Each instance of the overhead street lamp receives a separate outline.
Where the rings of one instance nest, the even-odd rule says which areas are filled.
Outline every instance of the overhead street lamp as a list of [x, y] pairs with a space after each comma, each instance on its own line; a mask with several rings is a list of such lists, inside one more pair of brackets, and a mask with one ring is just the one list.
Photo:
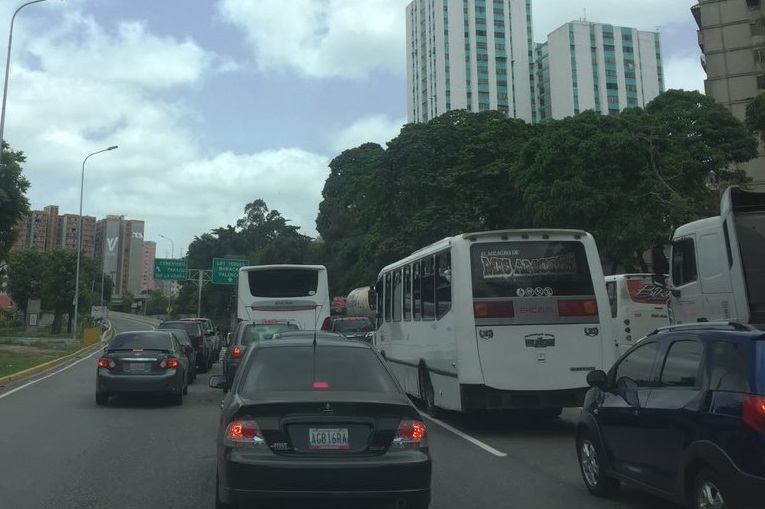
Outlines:
[[73, 330], [73, 338], [76, 342], [77, 336], [77, 327], [79, 296], [80, 265], [82, 242], [82, 238], [83, 220], [82, 211], [84, 184], [85, 164], [90, 157], [97, 154], [113, 150], [119, 147], [115, 145], [92, 153], [86, 156], [82, 163], [81, 184], [79, 206], [78, 233], [77, 249], [76, 274], [75, 288], [74, 305]]
[[174, 247], [174, 243], [172, 239], [163, 235], [159, 234], [159, 237], [161, 237], [167, 240], [171, 243], [171, 257], [169, 258], [174, 258], [175, 252]]
[[12, 42], [14, 23], [16, 16], [20, 10], [29, 5], [42, 2], [48, 0], [33, 0], [23, 4], [17, 8], [12, 17], [10, 26], [8, 46], [3, 90], [2, 105], [0, 112], [0, 161], [2, 158], [3, 151], [4, 129], [6, 107], [6, 103], [8, 87], [9, 71], [11, 54]]

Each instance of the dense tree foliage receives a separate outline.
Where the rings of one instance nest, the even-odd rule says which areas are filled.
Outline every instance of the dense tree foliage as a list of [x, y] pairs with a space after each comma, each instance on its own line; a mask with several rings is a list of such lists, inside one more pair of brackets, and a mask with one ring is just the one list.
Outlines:
[[[76, 251], [59, 247], [51, 251], [43, 252], [35, 248], [30, 248], [11, 253], [8, 262], [8, 291], [12, 298], [22, 310], [26, 311], [27, 301], [32, 298], [40, 298], [42, 310], [54, 312], [52, 332], [57, 334], [63, 330], [63, 317], [67, 316], [67, 331], [71, 332], [73, 317], [76, 274]], [[91, 306], [100, 303], [101, 287], [101, 273], [95, 261], [86, 257], [81, 257], [80, 270], [79, 310], [84, 315], [89, 315]], [[105, 292], [105, 300], [110, 298], [110, 292]], [[104, 277], [106, 291], [106, 283], [112, 284]]]
[[15, 227], [18, 222], [29, 210], [29, 203], [25, 194], [29, 187], [30, 183], [22, 174], [22, 165], [26, 160], [22, 151], [12, 151], [7, 143], [2, 142], [4, 147], [0, 161], [0, 261], [5, 260], [8, 253], [17, 235]]
[[756, 156], [756, 141], [747, 128], [720, 105], [697, 92], [668, 91], [642, 109], [632, 109], [611, 117], [590, 112], [533, 126], [495, 112], [452, 111], [425, 124], [408, 124], [385, 148], [369, 143], [343, 152], [331, 162], [316, 226], [325, 242], [325, 262], [331, 270], [333, 292], [346, 293], [354, 287], [370, 283], [383, 266], [445, 236], [471, 231], [513, 228], [565, 227], [587, 230], [595, 235], [602, 255], [614, 265], [640, 270], [643, 252], [658, 242], [665, 242], [674, 226], [716, 212], [721, 188], [748, 181], [736, 165]]

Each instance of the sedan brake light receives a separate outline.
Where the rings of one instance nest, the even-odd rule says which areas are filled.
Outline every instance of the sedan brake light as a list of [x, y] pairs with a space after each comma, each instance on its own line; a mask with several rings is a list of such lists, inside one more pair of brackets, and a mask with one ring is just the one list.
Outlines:
[[313, 388], [316, 389], [328, 389], [329, 387], [329, 383], [321, 381], [315, 381], [313, 384]]
[[98, 359], [98, 367], [101, 368], [111, 369], [115, 367], [117, 365], [116, 364], [113, 359], [105, 357], [103, 357]]
[[266, 448], [266, 444], [259, 427], [256, 421], [252, 420], [236, 420], [228, 424], [224, 436], [224, 445], [230, 447], [243, 447], [254, 448], [261, 447]]
[[232, 351], [233, 358], [236, 359], [240, 359], [241, 357], [242, 349], [239, 347], [234, 347]]
[[742, 418], [744, 422], [752, 428], [761, 433], [765, 433], [765, 396], [749, 394], [747, 394], [744, 399], [742, 411]]
[[416, 420], [402, 420], [399, 425], [395, 436], [392, 443], [393, 450], [417, 450], [429, 447], [428, 446], [426, 427], [423, 422]]
[[179, 367], [180, 366], [180, 362], [178, 359], [174, 358], [167, 358], [169, 359], [165, 359], [160, 362], [160, 368], [167, 369], [175, 369]]

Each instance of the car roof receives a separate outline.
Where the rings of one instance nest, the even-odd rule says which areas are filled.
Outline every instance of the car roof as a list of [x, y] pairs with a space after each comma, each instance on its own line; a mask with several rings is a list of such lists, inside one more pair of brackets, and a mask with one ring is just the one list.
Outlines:
[[[291, 337], [274, 341], [261, 341], [254, 344], [256, 348], [274, 348], [304, 346], [310, 346], [314, 345], [313, 334], [297, 337]], [[339, 335], [336, 337], [330, 337], [326, 335], [317, 334], [316, 343], [316, 347], [336, 346], [352, 348], [365, 348], [370, 349], [372, 347], [366, 343], [355, 341], [351, 341]], [[312, 331], [299, 331], [302, 332], [314, 332]]]
[[718, 340], [722, 339], [748, 341], [765, 339], [765, 331], [753, 328], [738, 328], [736, 324], [727, 328], [719, 324], [712, 326], [704, 326], [700, 324], [686, 324], [689, 326], [679, 327], [675, 326], [663, 327], [654, 331], [644, 338], [645, 340], [667, 338], [671, 339], [679, 335], [692, 334], [700, 339], [705, 341]]

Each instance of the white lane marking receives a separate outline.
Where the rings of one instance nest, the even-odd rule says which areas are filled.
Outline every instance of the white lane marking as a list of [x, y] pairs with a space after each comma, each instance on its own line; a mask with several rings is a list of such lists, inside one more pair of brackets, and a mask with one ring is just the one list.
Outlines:
[[68, 365], [63, 368], [48, 374], [40, 378], [36, 379], [2, 394], [0, 394], [0, 399], [4, 398], [10, 395], [34, 384], [60, 373], [67, 370], [80, 363], [84, 361], [89, 359], [97, 354], [101, 354], [103, 350], [99, 349], [91, 354]]
[[421, 411], [421, 414], [431, 421], [435, 423], [454, 434], [492, 454], [499, 457], [504, 457], [508, 455], [488, 445], [473, 437], [466, 434], [444, 422], [429, 415]]

